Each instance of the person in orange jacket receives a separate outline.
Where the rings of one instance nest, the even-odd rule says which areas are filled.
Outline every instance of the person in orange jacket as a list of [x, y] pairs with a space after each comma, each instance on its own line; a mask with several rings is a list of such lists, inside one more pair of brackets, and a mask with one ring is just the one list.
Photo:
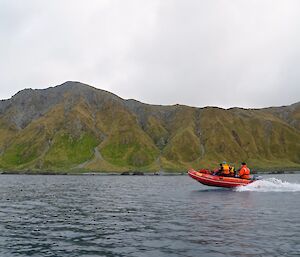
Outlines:
[[250, 179], [250, 170], [247, 166], [245, 162], [240, 163], [242, 164], [242, 165], [239, 171], [238, 176], [243, 179]]

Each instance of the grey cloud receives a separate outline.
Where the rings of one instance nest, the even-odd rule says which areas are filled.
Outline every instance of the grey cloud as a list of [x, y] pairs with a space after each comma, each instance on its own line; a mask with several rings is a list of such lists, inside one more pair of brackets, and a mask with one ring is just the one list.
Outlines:
[[237, 106], [246, 107], [259, 107], [290, 104], [300, 100], [299, 74], [298, 69], [300, 62], [300, 33], [300, 17], [298, 13], [300, 5], [299, 1], [246, 1], [242, 0], [182, 1], [113, 1], [4, 1], [0, 2], [0, 34], [2, 39], [0, 43], [0, 98], [6, 98], [25, 87], [42, 88], [62, 83], [67, 80], [78, 80], [113, 92], [124, 98], [132, 98], [149, 103], [162, 104], [173, 104], [177, 103], [198, 106], [215, 105], [223, 107]]

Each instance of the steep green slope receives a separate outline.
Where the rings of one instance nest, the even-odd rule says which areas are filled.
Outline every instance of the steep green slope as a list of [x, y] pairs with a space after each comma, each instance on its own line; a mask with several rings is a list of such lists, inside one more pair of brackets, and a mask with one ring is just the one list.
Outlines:
[[154, 162], [158, 154], [158, 150], [152, 140], [139, 126], [135, 117], [120, 105], [115, 103], [108, 106], [105, 112], [99, 113], [98, 119], [102, 121], [107, 136], [99, 148], [104, 159], [117, 166], [124, 166], [130, 168], [136, 167], [141, 168], [149, 165]]
[[[234, 110], [211, 109], [205, 109], [202, 122], [205, 127], [203, 128], [205, 136], [206, 146], [206, 158], [213, 160], [218, 159], [223, 159], [237, 164], [237, 160], [242, 160], [246, 161], [253, 167], [258, 168], [293, 167], [298, 167], [300, 158], [300, 141], [299, 132], [282, 121], [266, 112], [259, 111], [238, 109]], [[270, 165], [272, 163], [275, 165]]]
[[136, 170], [151, 171], [163, 170], [168, 171], [186, 170], [190, 167], [216, 167], [220, 161], [226, 160], [236, 165], [243, 161], [248, 162], [250, 166], [256, 169], [269, 169], [300, 168], [300, 104], [295, 104], [290, 106], [261, 109], [246, 109], [234, 108], [227, 110], [213, 107], [199, 108], [178, 105], [170, 106], [155, 106], [144, 104], [134, 100], [124, 100], [110, 93], [76, 82], [67, 82], [60, 86], [43, 90], [35, 90], [27, 89], [16, 94], [13, 98], [0, 102], [0, 170], [41, 172], [45, 171], [62, 172], [95, 172]]

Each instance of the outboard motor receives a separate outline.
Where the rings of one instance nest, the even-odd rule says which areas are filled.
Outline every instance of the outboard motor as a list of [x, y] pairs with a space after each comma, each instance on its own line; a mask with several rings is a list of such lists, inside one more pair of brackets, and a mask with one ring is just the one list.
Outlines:
[[262, 178], [262, 176], [256, 175], [257, 174], [253, 175], [252, 180], [261, 180]]

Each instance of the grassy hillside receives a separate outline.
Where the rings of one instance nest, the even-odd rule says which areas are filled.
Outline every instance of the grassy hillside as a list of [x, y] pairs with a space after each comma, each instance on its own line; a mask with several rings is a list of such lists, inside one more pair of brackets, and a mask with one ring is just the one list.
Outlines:
[[247, 161], [252, 168], [264, 170], [273, 169], [300, 169], [300, 104], [295, 104], [290, 106], [261, 109], [246, 109], [234, 108], [227, 110], [213, 107], [197, 108], [177, 105], [173, 106], [156, 106], [148, 105], [132, 100], [124, 100], [110, 93], [76, 82], [67, 82], [60, 86], [43, 90], [23, 90], [10, 99], [0, 102], [0, 169], [4, 171], [59, 172], [120, 172], [130, 170], [155, 171], [184, 171], [191, 167], [198, 168], [202, 167], [215, 168], [221, 161], [225, 160], [237, 166], [242, 161]]

